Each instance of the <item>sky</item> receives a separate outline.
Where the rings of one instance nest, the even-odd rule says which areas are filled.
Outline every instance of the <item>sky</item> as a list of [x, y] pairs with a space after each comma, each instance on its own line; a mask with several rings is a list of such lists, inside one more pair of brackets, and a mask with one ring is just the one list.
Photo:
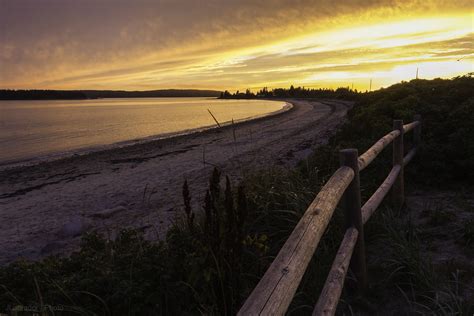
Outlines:
[[0, 88], [17, 89], [106, 89], [145, 90], [171, 88], [217, 89], [239, 90], [295, 86], [318, 88], [352, 87], [363, 91], [368, 90], [371, 80], [373, 89], [416, 78], [416, 71], [421, 79], [448, 78], [474, 72], [474, 2], [462, 0], [351, 0], [347, 1], [327, 0], [95, 0], [0, 0]]

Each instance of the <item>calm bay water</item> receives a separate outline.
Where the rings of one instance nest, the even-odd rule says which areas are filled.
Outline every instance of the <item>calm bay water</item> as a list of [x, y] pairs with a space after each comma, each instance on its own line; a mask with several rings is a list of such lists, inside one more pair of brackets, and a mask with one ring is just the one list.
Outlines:
[[207, 109], [211, 111], [219, 122], [246, 119], [263, 115], [282, 109], [284, 102], [256, 100], [221, 100], [210, 98], [134, 98], [128, 99], [67, 100], [39, 101], [0, 101], [0, 164], [14, 161], [32, 159], [58, 153], [90, 148], [149, 137], [155, 135], [165, 135], [211, 126], [215, 124]]

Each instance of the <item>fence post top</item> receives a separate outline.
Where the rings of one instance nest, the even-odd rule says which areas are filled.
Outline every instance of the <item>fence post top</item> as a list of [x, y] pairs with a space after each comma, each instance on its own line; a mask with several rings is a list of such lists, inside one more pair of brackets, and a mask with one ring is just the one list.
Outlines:
[[350, 148], [348, 149], [344, 149], [339, 151], [339, 155], [340, 165], [343, 166], [347, 166], [354, 170], [354, 172], [358, 173], [359, 168], [358, 167], [358, 150], [354, 148]]
[[396, 120], [393, 120], [393, 125], [394, 129], [402, 130], [403, 128], [403, 120], [399, 120], [400, 119]]

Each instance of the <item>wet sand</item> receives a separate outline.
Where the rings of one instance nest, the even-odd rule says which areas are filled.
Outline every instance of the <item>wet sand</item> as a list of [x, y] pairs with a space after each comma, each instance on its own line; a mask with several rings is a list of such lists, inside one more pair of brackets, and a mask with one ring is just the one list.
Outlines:
[[35, 259], [52, 254], [65, 254], [77, 248], [82, 233], [95, 230], [113, 235], [120, 228], [131, 227], [143, 230], [148, 238], [161, 238], [171, 223], [182, 210], [181, 187], [187, 178], [195, 204], [201, 202], [210, 172], [216, 166], [236, 181], [246, 172], [276, 165], [293, 165], [310, 153], [311, 149], [326, 142], [344, 118], [351, 103], [331, 100], [323, 101], [287, 100], [295, 106], [289, 111], [274, 116], [203, 132], [92, 153], [39, 164], [0, 171], [0, 264], [5, 264], [21, 257]]

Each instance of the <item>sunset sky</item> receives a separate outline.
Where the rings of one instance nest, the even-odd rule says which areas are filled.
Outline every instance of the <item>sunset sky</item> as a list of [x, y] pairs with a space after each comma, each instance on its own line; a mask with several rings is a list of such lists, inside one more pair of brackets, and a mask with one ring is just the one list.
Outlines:
[[257, 89], [264, 87], [286, 87], [291, 84], [317, 88], [345, 86], [366, 90], [372, 78], [372, 89], [415, 78], [417, 67], [420, 78], [451, 77], [474, 71], [473, 1], [352, 0], [348, 1], [322, 0], [278, 0], [266, 1], [242, 0], [0, 0], [0, 88], [97, 89], [145, 90], [166, 88]]

